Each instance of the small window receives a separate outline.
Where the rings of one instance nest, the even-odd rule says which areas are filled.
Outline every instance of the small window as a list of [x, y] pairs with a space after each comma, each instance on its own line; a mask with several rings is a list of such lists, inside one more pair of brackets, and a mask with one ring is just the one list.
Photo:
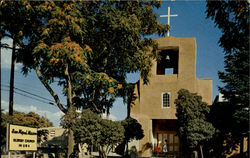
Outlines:
[[168, 92], [166, 92], [162, 94], [162, 106], [165, 107], [170, 107], [170, 93]]

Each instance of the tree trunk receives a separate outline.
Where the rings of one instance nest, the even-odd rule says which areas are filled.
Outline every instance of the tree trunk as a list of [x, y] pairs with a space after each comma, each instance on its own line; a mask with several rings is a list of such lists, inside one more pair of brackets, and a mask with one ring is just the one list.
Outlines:
[[201, 158], [204, 158], [203, 151], [203, 146], [201, 144], [200, 147]]
[[110, 112], [109, 106], [108, 108], [107, 106], [106, 119], [109, 120]]
[[126, 156], [128, 156], [128, 149], [129, 151], [128, 146], [128, 141], [126, 141]]
[[131, 103], [127, 103], [127, 118], [131, 117], [130, 116], [131, 110]]
[[70, 156], [73, 152], [74, 146], [74, 142], [73, 131], [71, 129], [67, 129], [69, 130], [68, 135], [68, 147], [67, 158], [70, 158]]
[[107, 158], [107, 154], [101, 145], [99, 148], [99, 154], [100, 158]]
[[195, 149], [193, 152], [193, 155], [190, 157], [194, 158], [198, 158], [198, 153]]
[[244, 138], [245, 137], [241, 138], [240, 145], [240, 157], [243, 157], [244, 149]]
[[135, 101], [137, 97], [136, 97], [134, 92], [135, 88], [135, 86], [138, 86], [137, 83], [135, 84], [130, 85], [134, 87], [130, 88], [129, 89], [128, 95], [127, 98], [128, 96], [127, 107], [127, 118], [129, 118], [131, 113], [131, 106], [134, 105], [134, 101]]
[[13, 106], [14, 100], [13, 102], [14, 98], [14, 76], [15, 68], [16, 56], [15, 52], [16, 46], [16, 42], [13, 38], [12, 54], [11, 67], [10, 83], [9, 101], [9, 115], [12, 116], [13, 116]]
[[[67, 63], [66, 65], [65, 70], [64, 72], [67, 83], [67, 100], [68, 110], [66, 114], [66, 116], [67, 114], [69, 118], [70, 117], [75, 113], [75, 108], [73, 108], [72, 95], [72, 88], [70, 75], [69, 71], [69, 67]], [[73, 131], [68, 127], [69, 132], [68, 139], [68, 151], [67, 158], [69, 158], [72, 153], [73, 153], [74, 145], [74, 140]]]

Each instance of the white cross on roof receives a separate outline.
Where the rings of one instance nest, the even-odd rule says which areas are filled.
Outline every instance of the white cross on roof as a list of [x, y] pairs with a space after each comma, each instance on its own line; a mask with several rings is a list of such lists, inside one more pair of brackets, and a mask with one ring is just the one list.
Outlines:
[[[170, 7], [168, 7], [168, 14], [166, 15], [160, 15], [160, 17], [167, 17], [168, 19], [168, 23], [167, 23], [170, 27], [170, 17], [174, 17], [179, 15], [175, 14], [171, 15], [170, 12]], [[170, 33], [168, 29], [167, 36], [170, 36]]]

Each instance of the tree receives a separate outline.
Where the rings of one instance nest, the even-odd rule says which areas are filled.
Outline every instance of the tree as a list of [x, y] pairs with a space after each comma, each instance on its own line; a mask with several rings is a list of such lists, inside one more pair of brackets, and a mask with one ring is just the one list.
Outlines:
[[210, 144], [208, 144], [209, 147], [213, 149], [213, 153], [211, 153], [217, 157], [226, 157], [226, 155], [230, 155], [232, 153], [232, 149], [236, 149], [236, 144], [238, 144], [238, 140], [233, 139], [232, 135], [230, 135], [230, 132], [232, 128], [232, 124], [233, 120], [232, 121], [233, 110], [230, 108], [228, 108], [228, 102], [214, 102], [210, 109], [211, 109], [210, 113], [208, 117], [209, 121], [212, 123], [216, 130], [216, 131], [213, 138], [210, 140]]
[[90, 151], [91, 146], [94, 146], [98, 148], [100, 155], [100, 157], [105, 158], [106, 158], [111, 149], [113, 148], [123, 141], [124, 135], [124, 129], [120, 122], [103, 119], [99, 116], [88, 109], [89, 110], [83, 110], [81, 114], [79, 115], [74, 115], [76, 116], [74, 120], [74, 121], [67, 119], [69, 118], [65, 115], [63, 119], [62, 120], [62, 124], [68, 128], [69, 124], [74, 134], [75, 142], [80, 144], [84, 144], [84, 143], [88, 144], [88, 150]]
[[[73, 1], [61, 2], [46, 1], [42, 2], [27, 2], [37, 16], [36, 29], [31, 31], [27, 39], [23, 50], [20, 50], [20, 60], [24, 65], [24, 72], [28, 72], [29, 69], [34, 69], [38, 77], [54, 99], [59, 109], [70, 117], [76, 108], [89, 108], [99, 114], [106, 113], [109, 117], [109, 111], [116, 97], [121, 96], [125, 98], [128, 94], [126, 78], [127, 73], [140, 71], [145, 83], [148, 83], [148, 77], [153, 58], [156, 58], [156, 42], [146, 36], [156, 33], [163, 35], [167, 32], [168, 26], [163, 25], [156, 20], [157, 16], [153, 11], [153, 7], [160, 8], [161, 1], [128, 1], [124, 2], [112, 1]], [[56, 80], [62, 88], [67, 100], [67, 105], [63, 105], [61, 101], [51, 86]], [[73, 152], [73, 132], [70, 130], [69, 136], [68, 157]], [[149, 48], [153, 48], [152, 53], [148, 53]], [[13, 9], [17, 9], [20, 7], [15, 5]]]
[[196, 154], [200, 146], [201, 155], [203, 156], [202, 146], [210, 139], [211, 139], [215, 131], [214, 127], [211, 123], [207, 121], [207, 116], [209, 112], [209, 108], [207, 104], [208, 103], [202, 102], [202, 97], [197, 95], [196, 93], [190, 93], [188, 90], [182, 89], [178, 91], [178, 97], [175, 101], [175, 102], [177, 109], [177, 114], [176, 112], [177, 120], [177, 133], [183, 143], [183, 147], [188, 149], [187, 154], [189, 150], [190, 151], [194, 151]]
[[[73, 100], [100, 113], [106, 108], [106, 112], [112, 104], [114, 97], [119, 95], [115, 92], [119, 89], [126, 89], [126, 83], [125, 79], [127, 73], [141, 70], [143, 78], [146, 84], [151, 63], [150, 59], [154, 58], [156, 54], [147, 54], [147, 49], [153, 45], [155, 49], [156, 43], [151, 39], [142, 39], [142, 35], [148, 35], [154, 33], [165, 34], [168, 27], [162, 25], [156, 21], [156, 15], [152, 12], [152, 7], [159, 7], [161, 3], [152, 1], [150, 2], [132, 2], [76, 2], [51, 3], [47, 2], [37, 7], [39, 11], [48, 14], [43, 20], [47, 23], [45, 28], [41, 29], [41, 34], [31, 55], [34, 59], [34, 65], [26, 65], [28, 68], [33, 66], [42, 82], [53, 95], [57, 101], [59, 101], [53, 92], [48, 83], [53, 82], [55, 78], [60, 78], [60, 84], [64, 86], [65, 90], [71, 91], [72, 97], [68, 100]], [[59, 104], [59, 108], [64, 112], [68, 111], [63, 106]], [[124, 96], [125, 92], [122, 93], [118, 94]], [[45, 79], [50, 82], [46, 83]]]
[[[125, 131], [124, 133], [124, 137], [123, 144], [126, 145], [126, 153], [128, 156], [128, 143], [133, 140], [139, 140], [143, 138], [144, 136], [144, 132], [140, 123], [135, 119], [131, 117], [129, 117], [127, 118], [121, 122], [122, 126], [123, 126]], [[124, 153], [124, 150], [123, 151]]]
[[106, 120], [108, 119], [102, 119], [101, 122], [102, 127], [101, 134], [101, 138], [100, 143], [99, 150], [101, 154], [100, 154], [102, 158], [106, 158], [109, 152], [114, 148], [121, 143], [122, 143], [124, 136], [124, 129], [120, 122], [116, 121]]
[[27, 113], [19, 112], [14, 112], [13, 118], [12, 116], [9, 123], [8, 121], [8, 123], [19, 125], [31, 127], [35, 128], [48, 127], [53, 126], [52, 122], [51, 122], [46, 118], [43, 116], [42, 117], [37, 114], [34, 112], [30, 112], [26, 114]]
[[[7, 123], [24, 126], [35, 128], [49, 127], [53, 126], [53, 123], [49, 121], [46, 117], [40, 116], [36, 113], [32, 112], [26, 113], [14, 111], [13, 116], [11, 116], [7, 113], [3, 113], [2, 111], [2, 122], [1, 124], [3, 131], [6, 131]], [[6, 132], [2, 132], [4, 133], [1, 133], [1, 144], [5, 144], [6, 142]], [[38, 132], [38, 141], [40, 140], [41, 136], [45, 135], [48, 133], [45, 131], [42, 131]]]
[[[226, 127], [222, 126], [217, 128], [225, 135], [230, 135], [232, 141], [226, 143], [232, 144], [232, 148], [241, 141], [243, 141], [244, 136], [249, 138], [249, 2], [246, 0], [240, 1], [207, 1], [207, 17], [212, 19], [215, 23], [218, 28], [222, 30], [222, 35], [219, 41], [220, 46], [224, 49], [225, 57], [225, 72], [219, 72], [219, 77], [225, 85], [219, 88], [220, 92], [224, 95], [224, 97], [228, 102], [226, 108], [231, 110], [230, 114], [224, 121], [231, 120], [231, 125]], [[241, 153], [243, 152], [241, 148]], [[243, 142], [241, 142], [242, 146]]]
[[25, 39], [32, 31], [36, 25], [37, 21], [37, 17], [32, 8], [30, 3], [26, 0], [22, 1], [10, 1], [6, 2], [3, 0], [1, 1], [0, 12], [1, 19], [0, 32], [0, 39], [4, 38], [8, 38], [12, 39], [12, 47], [11, 47], [6, 44], [1, 45], [1, 48], [11, 49], [12, 51], [11, 69], [10, 82], [9, 106], [9, 114], [13, 116], [13, 108], [14, 100], [13, 102], [14, 97], [13, 93], [14, 89], [14, 75], [15, 65], [17, 58], [18, 54], [18, 50], [22, 48], [24, 44], [23, 43]]

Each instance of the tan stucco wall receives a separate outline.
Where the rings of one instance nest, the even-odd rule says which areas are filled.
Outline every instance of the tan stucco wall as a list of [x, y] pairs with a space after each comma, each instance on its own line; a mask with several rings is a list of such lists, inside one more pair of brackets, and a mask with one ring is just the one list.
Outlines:
[[212, 105], [212, 79], [197, 79], [197, 88], [196, 93], [197, 91], [198, 95], [202, 96], [204, 102], [208, 103], [208, 105]]
[[[50, 140], [54, 138], [55, 137], [61, 137], [65, 132], [67, 130], [60, 126], [58, 127], [50, 127], [40, 128], [37, 130], [48, 130], [48, 135], [47, 139]], [[52, 137], [51, 132], [54, 132], [54, 134]]]
[[[157, 39], [159, 51], [169, 49], [174, 49], [179, 51], [178, 68], [178, 74], [162, 75], [156, 75], [157, 62], [153, 61], [152, 71], [151, 69], [150, 83], [148, 85], [144, 85], [141, 81], [135, 88], [135, 94], [137, 95], [137, 99], [134, 101], [135, 105], [131, 105], [131, 116], [137, 119], [141, 123], [144, 130], [145, 137], [141, 140], [139, 144], [141, 153], [139, 154], [142, 156], [151, 156], [151, 150], [149, 149], [144, 151], [145, 144], [152, 143], [152, 119], [176, 119], [176, 107], [174, 102], [177, 97], [177, 93], [181, 88], [187, 89], [191, 92], [200, 94], [204, 101], [211, 105], [212, 101], [212, 79], [200, 79], [196, 78], [196, 43], [195, 38], [187, 38], [167, 37]], [[162, 92], [170, 92], [170, 108], [162, 108]]]
[[48, 146], [49, 144], [52, 145], [50, 144], [65, 146], [67, 145], [67, 130], [60, 126], [56, 127], [50, 127], [40, 128], [37, 130], [48, 130], [47, 140], [46, 141], [43, 137], [41, 143], [38, 145], [43, 146]]

